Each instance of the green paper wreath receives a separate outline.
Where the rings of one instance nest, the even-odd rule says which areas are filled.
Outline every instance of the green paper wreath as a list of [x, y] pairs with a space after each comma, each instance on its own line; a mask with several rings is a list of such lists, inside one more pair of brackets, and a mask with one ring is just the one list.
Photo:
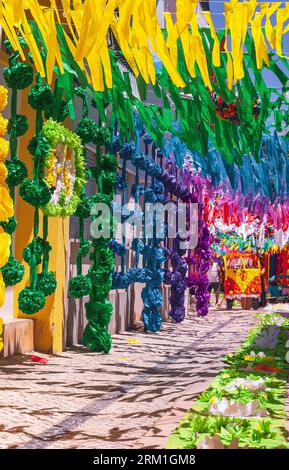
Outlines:
[[49, 143], [50, 149], [43, 157], [41, 164], [40, 176], [51, 192], [51, 199], [45, 206], [41, 207], [44, 214], [50, 216], [68, 216], [74, 214], [80, 201], [80, 197], [86, 183], [85, 166], [85, 161], [83, 155], [83, 147], [79, 136], [72, 132], [50, 118], [44, 125], [42, 129], [42, 137]]

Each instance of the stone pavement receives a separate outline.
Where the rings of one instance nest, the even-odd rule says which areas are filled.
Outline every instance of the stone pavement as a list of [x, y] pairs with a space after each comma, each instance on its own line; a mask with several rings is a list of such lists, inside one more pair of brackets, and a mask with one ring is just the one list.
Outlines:
[[259, 322], [254, 311], [212, 311], [206, 318], [197, 318], [191, 314], [181, 325], [166, 323], [158, 334], [145, 334], [139, 330], [113, 336], [113, 348], [109, 356], [87, 352], [81, 347], [48, 357], [48, 364], [32, 363], [29, 355], [17, 356], [0, 360], [0, 448], [92, 448], [96, 449], [117, 448], [160, 448], [164, 446], [168, 437], [199, 393], [205, 389], [223, 365], [221, 359], [225, 354], [235, 351], [246, 337], [249, 329]]

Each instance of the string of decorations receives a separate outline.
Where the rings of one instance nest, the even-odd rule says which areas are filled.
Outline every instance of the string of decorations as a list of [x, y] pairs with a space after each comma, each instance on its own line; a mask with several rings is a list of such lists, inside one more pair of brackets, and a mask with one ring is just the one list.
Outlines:
[[[94, 195], [90, 197], [86, 196], [84, 187], [80, 196], [80, 200], [76, 208], [75, 215], [79, 220], [79, 245], [76, 257], [77, 270], [77, 274], [69, 280], [69, 288], [68, 293], [73, 298], [81, 298], [88, 295], [91, 289], [91, 281], [89, 275], [83, 275], [82, 268], [82, 259], [89, 254], [92, 243], [84, 238], [84, 219], [90, 217], [91, 208], [94, 203], [95, 199]], [[97, 134], [97, 125], [93, 120], [88, 118], [88, 100], [86, 91], [80, 87], [76, 87], [76, 96], [79, 96], [82, 100], [82, 117], [79, 121], [76, 129], [76, 133], [81, 140], [84, 154], [86, 155], [86, 150], [85, 145], [96, 140], [95, 139]], [[89, 171], [85, 162], [85, 171], [88, 178], [89, 176]]]
[[[46, 296], [53, 294], [56, 289], [56, 280], [53, 272], [49, 270], [49, 253], [52, 248], [48, 241], [48, 215], [44, 213], [42, 221], [43, 231], [42, 237], [39, 236], [39, 209], [45, 209], [56, 192], [56, 188], [51, 184], [51, 180], [46, 179], [45, 169], [51, 155], [55, 156], [53, 162], [62, 180], [63, 178], [63, 167], [57, 167], [58, 150], [57, 146], [61, 147], [62, 151], [60, 160], [65, 158], [63, 148], [68, 148], [70, 143], [67, 139], [68, 131], [51, 118], [43, 125], [44, 116], [48, 118], [52, 115], [63, 121], [67, 115], [67, 109], [56, 92], [54, 95], [48, 84], [44, 83], [38, 73], [36, 82], [31, 88], [28, 95], [28, 103], [36, 112], [35, 135], [29, 143], [28, 149], [33, 158], [33, 178], [25, 179], [20, 186], [20, 194], [24, 201], [34, 207], [34, 215], [33, 238], [31, 242], [23, 251], [23, 257], [30, 267], [30, 275], [29, 286], [25, 287], [19, 294], [18, 300], [20, 310], [26, 314], [35, 314], [44, 307]], [[51, 215], [59, 215], [60, 210], [53, 213], [48, 210]], [[38, 267], [42, 262], [42, 271], [38, 273]], [[86, 182], [82, 180], [82, 185]]]
[[[144, 306], [142, 313], [142, 319], [145, 331], [156, 332], [160, 330], [162, 323], [162, 318], [160, 310], [163, 303], [163, 298], [160, 286], [164, 279], [164, 275], [163, 264], [165, 260], [164, 249], [159, 247], [161, 241], [160, 234], [156, 234], [157, 216], [155, 209], [150, 222], [150, 237], [146, 245], [145, 232], [143, 241], [144, 245], [142, 252], [143, 252], [143, 267], [148, 269], [151, 275], [141, 292], [141, 296]], [[164, 187], [162, 183], [156, 180], [155, 176], [152, 176], [150, 185], [147, 184], [147, 178], [145, 179], [144, 194], [144, 204], [149, 203], [153, 204], [164, 202]], [[145, 150], [145, 155], [148, 155], [148, 146], [151, 140], [147, 134], [144, 138]], [[156, 151], [155, 144], [152, 142], [152, 163], [155, 163]], [[137, 139], [136, 156], [140, 153], [140, 143]], [[146, 231], [148, 227], [148, 222], [146, 219]]]
[[[28, 121], [25, 115], [17, 113], [17, 98], [19, 90], [23, 90], [32, 84], [34, 76], [33, 70], [30, 64], [21, 61], [19, 52], [13, 52], [10, 42], [6, 40], [4, 42], [6, 48], [9, 53], [9, 65], [3, 69], [3, 73], [4, 79], [7, 85], [11, 90], [10, 117], [8, 126], [8, 130], [10, 141], [10, 159], [6, 161], [8, 173], [6, 180], [13, 203], [15, 199], [15, 189], [21, 184], [28, 174], [26, 166], [22, 160], [18, 158], [18, 139], [26, 133], [28, 129]], [[24, 267], [19, 261], [14, 258], [12, 243], [8, 262], [2, 270], [3, 278], [6, 286], [13, 286], [22, 280], [24, 276]], [[11, 240], [17, 226], [15, 216], [12, 216], [8, 221], [2, 224], [5, 231], [10, 234]], [[19, 39], [24, 46], [25, 44], [23, 39]]]
[[194, 294], [196, 299], [196, 309], [198, 316], [206, 316], [209, 311], [209, 305], [210, 295], [208, 291], [209, 280], [208, 279], [207, 273], [210, 267], [210, 261], [212, 258], [211, 246], [212, 240], [206, 221], [204, 218], [204, 198], [202, 179], [197, 175], [191, 175], [187, 174], [186, 176], [189, 177], [190, 185], [192, 189], [183, 200], [184, 202], [198, 204], [198, 238], [196, 248], [188, 251], [187, 261], [189, 269], [187, 279], [187, 285], [190, 289], [191, 294]]
[[[84, 239], [84, 219], [92, 216], [92, 223], [96, 221], [99, 212], [93, 213], [95, 203], [102, 203], [110, 206], [114, 193], [115, 175], [118, 165], [117, 158], [112, 154], [101, 155], [101, 149], [110, 143], [110, 134], [107, 129], [97, 126], [96, 122], [88, 117], [88, 104], [86, 91], [79, 86], [75, 92], [82, 100], [82, 116], [77, 125], [76, 132], [81, 140], [84, 148], [86, 144], [93, 143], [96, 147], [96, 158], [94, 167], [86, 167], [86, 172], [89, 177], [94, 179], [97, 186], [97, 192], [91, 196], [87, 196], [83, 187], [80, 201], [77, 206], [75, 214], [79, 219], [79, 247], [77, 255], [77, 275], [69, 280], [69, 295], [73, 298], [79, 298], [89, 295], [89, 300], [85, 303], [86, 315], [88, 322], [83, 335], [83, 344], [93, 351], [109, 353], [111, 347], [111, 337], [108, 331], [108, 327], [112, 313], [112, 304], [107, 298], [112, 285], [111, 274], [113, 267], [113, 255], [109, 247], [110, 240], [105, 237], [93, 238], [91, 242]], [[91, 265], [87, 275], [82, 274], [82, 259], [89, 254]], [[101, 225], [107, 225], [112, 229], [112, 221], [110, 215], [108, 220], [102, 221]]]
[[[119, 157], [123, 158], [122, 167], [122, 175], [118, 180], [118, 187], [122, 193], [122, 205], [124, 204], [126, 183], [125, 179], [126, 165], [126, 160], [131, 159], [136, 168], [135, 181], [131, 189], [131, 193], [137, 204], [141, 195], [144, 203], [169, 202], [164, 196], [164, 190], [169, 188], [173, 194], [185, 196], [186, 188], [178, 182], [177, 176], [173, 176], [168, 170], [162, 170], [163, 156], [158, 150], [157, 154], [161, 161], [160, 165], [148, 156], [148, 146], [152, 143], [152, 139], [144, 132], [139, 119], [135, 119], [137, 139], [137, 145], [135, 149], [126, 143], [123, 149], [118, 147]], [[121, 272], [113, 272], [113, 288], [127, 288], [131, 283], [136, 282], [147, 283], [142, 292], [142, 297], [145, 305], [143, 317], [145, 330], [156, 331], [160, 328], [162, 319], [159, 314], [159, 308], [162, 304], [161, 294], [156, 283], [156, 271], [160, 270], [159, 279], [163, 279], [163, 271], [161, 267], [170, 250], [163, 250], [162, 255], [157, 246], [160, 240], [154, 239], [146, 244], [146, 239], [133, 238], [132, 248], [135, 252], [135, 267], [125, 270], [124, 262], [121, 263]], [[186, 263], [178, 254], [176, 247], [171, 252], [174, 259], [174, 277], [175, 295], [170, 296], [173, 306], [169, 315], [176, 320], [183, 320], [185, 313], [184, 300], [184, 292], [186, 288], [186, 274], [187, 267]], [[113, 240], [111, 246], [115, 254], [119, 255], [124, 260], [126, 249], [124, 244]], [[145, 184], [139, 182], [139, 170], [145, 171]], [[140, 151], [139, 139], [143, 133], [142, 141], [145, 146], [144, 155]], [[139, 256], [143, 254], [143, 268], [139, 267]], [[152, 145], [152, 154], [156, 156], [156, 147]], [[157, 265], [153, 265], [153, 257], [157, 257]], [[152, 177], [152, 183], [148, 185], [148, 176]], [[182, 289], [179, 285], [179, 275], [182, 279]], [[153, 220], [150, 225], [155, 226], [157, 220]], [[163, 237], [167, 236], [165, 229]], [[124, 215], [121, 221], [125, 221]], [[185, 254], [180, 250], [179, 254]], [[181, 289], [183, 295], [179, 295]], [[161, 180], [165, 182], [165, 187]], [[178, 273], [177, 268], [181, 269]]]
[[[29, 286], [27, 286], [19, 293], [18, 300], [20, 310], [26, 314], [34, 314], [41, 310], [45, 304], [46, 294], [38, 284], [38, 273], [37, 266], [41, 264], [43, 254], [47, 257], [51, 247], [47, 241], [47, 223], [43, 224], [44, 233], [42, 239], [39, 235], [39, 209], [47, 204], [51, 198], [51, 194], [47, 185], [40, 177], [40, 171], [41, 161], [48, 153], [50, 149], [49, 144], [41, 132], [43, 124], [43, 112], [47, 105], [52, 103], [53, 99], [53, 94], [49, 86], [43, 82], [40, 76], [38, 75], [35, 83], [31, 88], [28, 95], [28, 101], [30, 105], [36, 112], [35, 135], [29, 143], [28, 149], [34, 159], [33, 172], [33, 178], [25, 179], [20, 186], [20, 194], [23, 200], [34, 207], [34, 215], [33, 236], [32, 240], [29, 244], [23, 251], [23, 256], [30, 268]], [[49, 276], [50, 285], [52, 280], [52, 285], [51, 290], [55, 291], [56, 283], [53, 275], [51, 280]]]
[[[113, 309], [112, 303], [107, 298], [112, 286], [112, 272], [114, 264], [114, 257], [109, 245], [111, 240], [102, 236], [92, 239], [92, 251], [90, 254], [90, 259], [92, 263], [89, 269], [89, 276], [91, 280], [91, 289], [89, 295], [89, 301], [85, 304], [86, 316], [88, 320], [83, 337], [83, 344], [93, 351], [107, 353], [110, 351], [112, 342], [108, 329]], [[106, 205], [110, 205], [114, 196], [115, 177], [118, 164], [116, 155], [107, 153], [101, 157], [101, 148], [109, 142], [109, 134], [105, 128], [99, 128], [99, 136], [96, 147], [96, 165], [92, 172], [96, 181], [98, 190], [95, 201]], [[109, 227], [112, 236], [114, 223], [111, 213], [107, 214], [106, 217], [102, 216], [101, 223], [98, 222], [99, 210], [92, 211], [92, 215], [93, 223], [101, 225], [100, 230]], [[93, 229], [91, 227], [91, 232], [93, 238]]]

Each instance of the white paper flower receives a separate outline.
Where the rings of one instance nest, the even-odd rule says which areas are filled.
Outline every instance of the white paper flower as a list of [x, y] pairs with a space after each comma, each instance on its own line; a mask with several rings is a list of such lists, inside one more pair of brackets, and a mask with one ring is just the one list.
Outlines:
[[272, 356], [268, 356], [263, 352], [261, 351], [256, 354], [254, 351], [251, 351], [249, 355], [245, 355], [244, 358], [247, 361], [254, 361], [257, 359], [261, 359], [267, 361], [272, 361], [273, 359], [273, 357]]
[[266, 389], [266, 385], [264, 379], [261, 378], [257, 380], [254, 380], [250, 378], [246, 379], [242, 378], [238, 378], [232, 381], [231, 381], [229, 385], [225, 388], [225, 390], [230, 391], [236, 391], [237, 388], [241, 388], [252, 391], [253, 392], [257, 392]]
[[251, 351], [250, 354], [251, 356], [255, 356], [261, 358], [267, 357], [266, 356], [266, 354], [265, 353], [261, 351], [256, 354], [254, 351]]
[[238, 403], [234, 401], [230, 401], [225, 397], [220, 400], [216, 400], [210, 405], [209, 410], [210, 413], [216, 415], [221, 415], [231, 417], [261, 417], [268, 416], [268, 413], [266, 409], [259, 408], [259, 400], [253, 400], [248, 403]]

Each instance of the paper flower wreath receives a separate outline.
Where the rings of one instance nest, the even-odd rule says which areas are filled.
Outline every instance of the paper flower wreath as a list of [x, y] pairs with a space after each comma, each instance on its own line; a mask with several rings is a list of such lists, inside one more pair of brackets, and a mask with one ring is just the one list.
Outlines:
[[85, 171], [85, 163], [83, 153], [83, 148], [80, 137], [60, 124], [50, 119], [44, 124], [42, 131], [42, 136], [49, 143], [50, 149], [46, 154], [42, 161], [41, 174], [42, 178], [49, 188], [52, 194], [50, 201], [42, 208], [45, 215], [52, 216], [68, 216], [73, 214], [80, 201], [79, 197], [81, 194], [86, 182]]

